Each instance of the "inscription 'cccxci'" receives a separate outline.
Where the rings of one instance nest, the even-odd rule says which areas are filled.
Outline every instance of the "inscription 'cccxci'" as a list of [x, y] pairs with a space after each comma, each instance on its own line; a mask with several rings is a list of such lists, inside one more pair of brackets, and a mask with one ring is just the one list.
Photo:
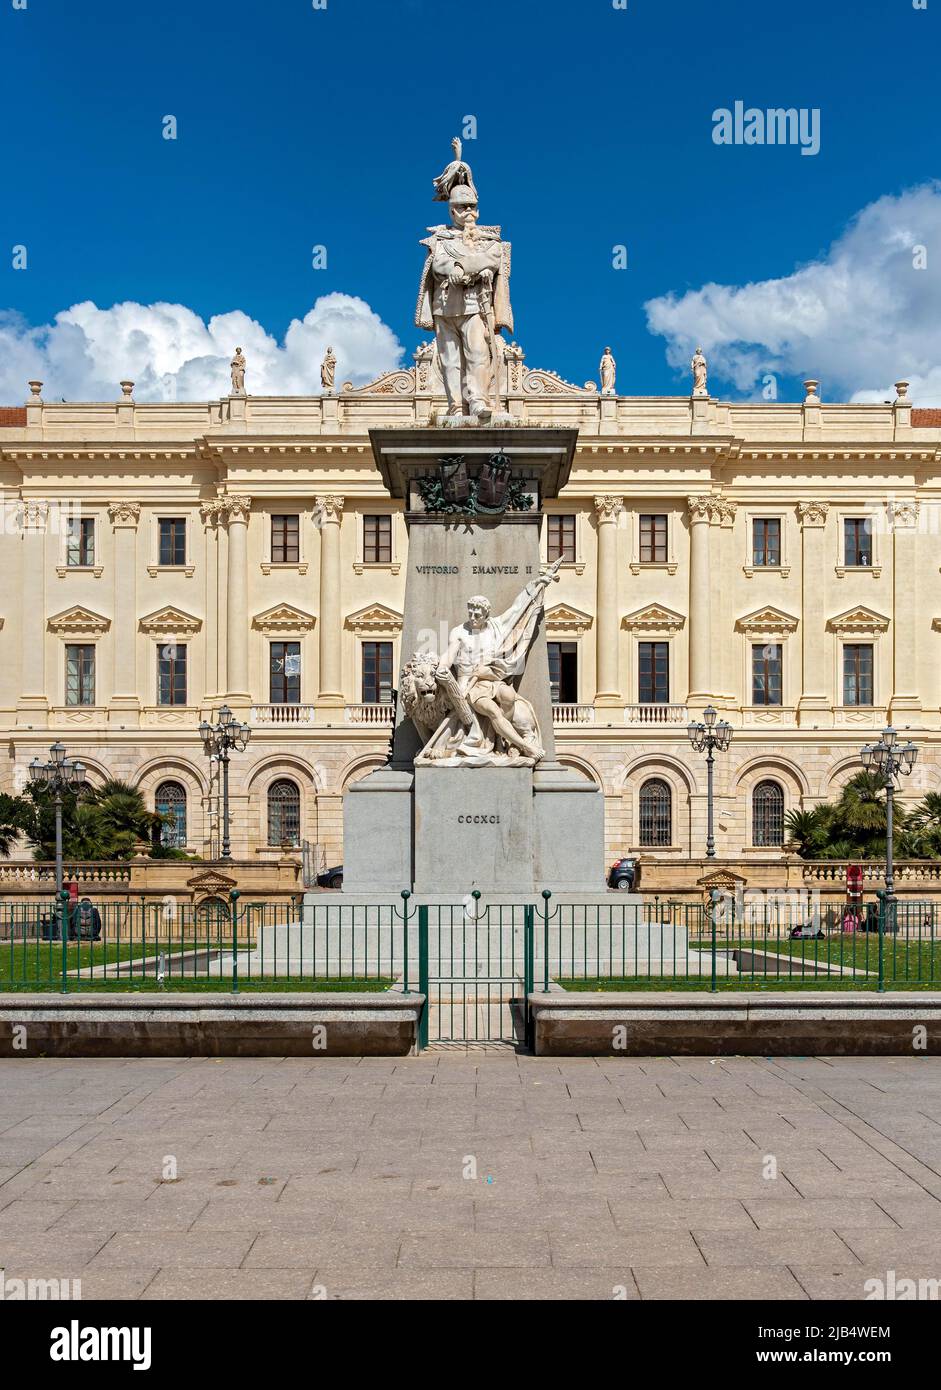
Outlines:
[[462, 815], [458, 815], [458, 824], [495, 824], [500, 823], [500, 816], [497, 814]]

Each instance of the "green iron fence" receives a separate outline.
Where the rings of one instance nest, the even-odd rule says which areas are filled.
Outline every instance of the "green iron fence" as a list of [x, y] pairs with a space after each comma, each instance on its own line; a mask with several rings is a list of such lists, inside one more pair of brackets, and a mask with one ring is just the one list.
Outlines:
[[227, 903], [216, 901], [197, 909], [173, 902], [105, 901], [85, 920], [50, 897], [0, 906], [0, 990], [120, 991], [183, 990], [399, 990], [424, 993], [423, 1043], [522, 1042], [529, 1024], [526, 998], [535, 990], [915, 989], [941, 986], [941, 911], [934, 903], [878, 899], [862, 908], [824, 907], [804, 896], [714, 897], [710, 903], [689, 905], [665, 901], [569, 901], [547, 893], [531, 902], [484, 904], [478, 892], [459, 902], [416, 904], [407, 892], [378, 905], [346, 904], [339, 895], [311, 895], [297, 904], [243, 900], [234, 892]]

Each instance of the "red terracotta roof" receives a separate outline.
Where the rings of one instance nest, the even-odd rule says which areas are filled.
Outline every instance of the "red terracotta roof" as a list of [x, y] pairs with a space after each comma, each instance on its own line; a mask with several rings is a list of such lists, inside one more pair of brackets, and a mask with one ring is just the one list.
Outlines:
[[912, 425], [915, 427], [941, 427], [941, 409], [920, 408], [912, 408]]
[[0, 427], [10, 427], [25, 426], [27, 422], [27, 415], [25, 407], [4, 407], [0, 406]]

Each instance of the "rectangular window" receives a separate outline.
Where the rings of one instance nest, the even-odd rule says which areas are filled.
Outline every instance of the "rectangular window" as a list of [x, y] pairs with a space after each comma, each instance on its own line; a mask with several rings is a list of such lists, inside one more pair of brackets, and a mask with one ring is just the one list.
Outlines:
[[638, 647], [638, 664], [639, 680], [638, 699], [641, 704], [669, 704], [669, 642], [639, 642]]
[[666, 563], [668, 558], [667, 551], [667, 515], [640, 515], [640, 563]]
[[781, 563], [781, 521], [776, 518], [759, 518], [753, 520], [753, 536], [752, 563], [754, 567], [779, 567]]
[[578, 691], [577, 642], [553, 642], [548, 642], [548, 655], [551, 698], [553, 704], [575, 704], [578, 700]]
[[845, 644], [843, 648], [843, 706], [873, 706], [873, 646], [869, 644]]
[[845, 566], [866, 567], [872, 566], [872, 525], [871, 518], [844, 518], [844, 562]]
[[547, 554], [548, 562], [553, 563], [561, 558], [565, 562], [575, 562], [576, 556], [575, 538], [576, 534], [576, 518], [574, 514], [566, 515], [548, 515], [547, 520]]
[[379, 564], [392, 563], [392, 516], [388, 514], [364, 515], [364, 549], [363, 553], [364, 563]]
[[65, 703], [70, 706], [95, 704], [95, 645], [66, 645], [66, 666]]
[[362, 703], [367, 704], [390, 703], [392, 699], [393, 647], [392, 642], [363, 642], [363, 654]]
[[300, 642], [270, 642], [270, 690], [269, 699], [271, 704], [296, 704], [300, 702], [301, 652]]
[[271, 562], [277, 564], [299, 564], [299, 514], [273, 514], [271, 518]]
[[173, 705], [187, 705], [187, 645], [165, 644], [158, 648], [158, 684], [157, 703], [162, 706]]
[[757, 644], [752, 646], [752, 704], [758, 706], [780, 706], [782, 702], [782, 646], [778, 644]]
[[159, 518], [159, 565], [164, 566], [184, 566], [186, 562], [186, 522], [184, 518]]
[[95, 521], [90, 518], [69, 518], [67, 524], [66, 547], [66, 563], [68, 567], [92, 567], [95, 563]]

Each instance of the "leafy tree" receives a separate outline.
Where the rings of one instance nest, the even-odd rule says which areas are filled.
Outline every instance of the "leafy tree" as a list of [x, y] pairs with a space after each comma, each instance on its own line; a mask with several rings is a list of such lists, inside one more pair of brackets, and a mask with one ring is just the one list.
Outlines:
[[[807, 859], [867, 860], [883, 858], [887, 825], [885, 784], [878, 775], [862, 770], [847, 783], [836, 802], [821, 804], [809, 811], [791, 811], [786, 818], [786, 826], [793, 845], [800, 857]], [[910, 818], [896, 802], [894, 818], [894, 851], [902, 857], [925, 857], [936, 852], [929, 849], [931, 833], [937, 834], [937, 845], [941, 849], [941, 796], [937, 796], [934, 810], [926, 809], [923, 832], [915, 821], [917, 810]], [[930, 821], [933, 814], [938, 814], [937, 829], [931, 832]]]
[[[76, 860], [125, 860], [131, 858], [142, 844], [150, 845], [164, 823], [163, 818], [148, 809], [139, 790], [123, 781], [113, 778], [98, 788], [88, 788], [80, 796], [68, 789], [62, 796], [63, 852], [66, 858]], [[51, 860], [55, 854], [55, 816], [54, 799], [43, 788], [31, 787], [26, 802], [23, 827], [38, 860]]]
[[11, 850], [24, 830], [28, 814], [28, 807], [25, 798], [12, 796], [6, 793], [0, 793], [0, 858], [8, 858]]

